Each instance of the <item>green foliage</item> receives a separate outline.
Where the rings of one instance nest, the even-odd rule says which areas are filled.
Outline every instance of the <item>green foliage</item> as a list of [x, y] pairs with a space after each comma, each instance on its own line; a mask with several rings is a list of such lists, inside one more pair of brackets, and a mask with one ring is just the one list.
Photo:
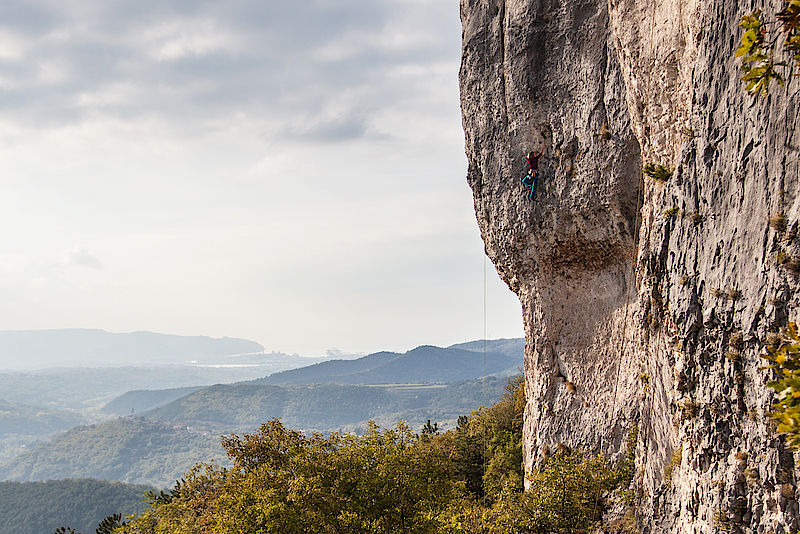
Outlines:
[[778, 379], [767, 383], [767, 385], [776, 391], [778, 399], [773, 405], [773, 410], [769, 415], [777, 424], [777, 431], [785, 435], [788, 445], [795, 450], [800, 449], [800, 337], [795, 323], [790, 323], [777, 340], [776, 346], [768, 347], [768, 354], [763, 356], [774, 363], [768, 367], [778, 372]]
[[674, 451], [669, 461], [664, 468], [664, 484], [668, 487], [672, 487], [672, 481], [675, 468], [680, 466], [682, 462], [682, 446]]
[[636, 454], [636, 448], [638, 441], [638, 420], [635, 425], [630, 429], [626, 437], [627, 442], [624, 456], [617, 463], [614, 469], [615, 481], [622, 502], [628, 506], [634, 506], [635, 495], [632, 486], [636, 470], [635, 460]]
[[[734, 55], [742, 60], [743, 80], [746, 84], [746, 89], [752, 94], [767, 95], [772, 81], [776, 81], [781, 87], [785, 82], [785, 74], [791, 71], [792, 64], [800, 66], [800, 0], [785, 0], [784, 9], [775, 15], [775, 21], [767, 21], [760, 9], [741, 17], [739, 25], [743, 30], [740, 45]], [[788, 56], [789, 62], [775, 57], [781, 53], [778, 49], [778, 45], [782, 40], [783, 48], [782, 56]]]
[[114, 530], [117, 528], [126, 526], [126, 523], [122, 521], [122, 515], [118, 513], [106, 517], [101, 521], [96, 530], [96, 534], [113, 534]]
[[476, 498], [486, 497], [493, 502], [504, 489], [516, 492], [522, 491], [524, 483], [524, 474], [522, 454], [522, 427], [525, 405], [524, 378], [519, 376], [509, 380], [503, 395], [497, 403], [488, 408], [483, 407], [472, 413], [471, 417], [461, 417], [457, 429], [437, 437], [436, 445], [445, 451], [452, 460], [457, 478], [463, 483], [468, 491]]
[[439, 433], [439, 427], [438, 422], [431, 423], [429, 418], [426, 423], [421, 430], [422, 435], [435, 435]]
[[645, 175], [654, 180], [664, 182], [668, 180], [672, 176], [672, 171], [660, 164], [652, 163], [653, 162], [643, 165], [643, 171]]
[[685, 398], [678, 403], [678, 407], [680, 411], [681, 415], [680, 417], [682, 421], [688, 420], [694, 418], [697, 414], [699, 410], [699, 407], [695, 401], [689, 398]]
[[65, 524], [70, 525], [81, 532], [94, 533], [99, 522], [105, 517], [117, 512], [124, 514], [141, 513], [145, 508], [144, 495], [151, 487], [86, 479], [73, 479], [69, 480], [53, 480], [45, 482], [0, 482], [0, 534], [33, 534], [52, 533], [58, 527]]
[[500, 499], [499, 506], [502, 511], [501, 523], [509, 532], [531, 532], [539, 534], [585, 532], [599, 523], [606, 508], [604, 497], [618, 487], [618, 478], [601, 455], [589, 455], [582, 452], [574, 452], [567, 454], [557, 454], [550, 458], [539, 471], [531, 474], [529, 478], [531, 486], [521, 497]]
[[768, 222], [770, 227], [777, 232], [782, 233], [787, 229], [788, 223], [786, 216], [782, 213], [779, 212], [774, 214], [768, 218]]
[[261, 426], [257, 433], [225, 438], [224, 445], [235, 465], [229, 470], [208, 466], [192, 469], [178, 494], [167, 503], [153, 503], [150, 509], [120, 531], [127, 533], [195, 533], [206, 532], [240, 534], [295, 533], [436, 532], [438, 512], [460, 493], [460, 486], [453, 480], [451, 461], [428, 440], [421, 440], [402, 424], [393, 429], [383, 431], [373, 424], [365, 436], [332, 434], [326, 438], [318, 434], [308, 437], [299, 432], [287, 429], [275, 419]]
[[715, 512], [713, 519], [712, 524], [714, 528], [715, 532], [724, 533], [731, 532], [732, 527], [732, 523], [726, 511], [722, 508], [718, 508]]
[[800, 257], [796, 256], [787, 256], [785, 261], [779, 262], [781, 266], [795, 276], [800, 274]]

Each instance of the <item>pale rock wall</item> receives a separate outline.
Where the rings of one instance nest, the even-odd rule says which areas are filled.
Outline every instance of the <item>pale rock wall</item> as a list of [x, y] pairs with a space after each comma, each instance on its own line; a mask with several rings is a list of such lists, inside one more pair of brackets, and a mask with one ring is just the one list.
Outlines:
[[[620, 454], [627, 430], [638, 424], [640, 436], [637, 452], [637, 516], [642, 532], [789, 532], [799, 529], [795, 459], [770, 429], [765, 417], [772, 400], [762, 354], [766, 336], [797, 316], [797, 280], [774, 262], [777, 252], [800, 253], [796, 239], [787, 240], [766, 224], [769, 216], [783, 210], [795, 231], [800, 210], [796, 197], [798, 177], [798, 79], [764, 99], [746, 95], [733, 53], [739, 41], [738, 17], [758, 7], [773, 14], [783, 3], [736, 0], [462, 0], [463, 52], [460, 78], [463, 120], [476, 213], [487, 251], [504, 281], [520, 296], [526, 333], [526, 412], [524, 452], [527, 469], [560, 446]], [[520, 181], [527, 168], [523, 154], [546, 145], [537, 199], [531, 203]], [[665, 185], [640, 176], [645, 162], [657, 162], [676, 170]], [[662, 212], [677, 206], [680, 215], [667, 220]]]

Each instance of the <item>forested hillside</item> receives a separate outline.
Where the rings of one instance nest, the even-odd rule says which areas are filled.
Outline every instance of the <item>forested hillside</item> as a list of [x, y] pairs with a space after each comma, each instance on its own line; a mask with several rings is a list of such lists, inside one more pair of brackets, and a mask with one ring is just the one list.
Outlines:
[[274, 374], [253, 382], [258, 383], [280, 385], [332, 382], [347, 384], [378, 384], [451, 382], [474, 379], [482, 376], [505, 372], [515, 374], [522, 365], [522, 350], [516, 351], [516, 344], [509, 347], [514, 352], [508, 353], [460, 349], [429, 346], [421, 346], [402, 354], [386, 352], [375, 353], [355, 360], [336, 360]]
[[43, 408], [4, 400], [0, 399], [0, 436], [6, 434], [21, 434], [42, 436], [67, 429], [86, 421], [83, 415], [72, 411]]
[[83, 414], [72, 411], [38, 407], [20, 403], [12, 402], [0, 399], [0, 464], [14, 457], [35, 441], [48, 438], [53, 434], [83, 423], [87, 422], [87, 417]]
[[0, 478], [5, 480], [34, 481], [67, 478], [92, 478], [153, 485], [159, 487], [168, 487], [184, 472], [197, 462], [215, 460], [220, 461], [225, 459], [225, 454], [220, 445], [218, 436], [193, 433], [173, 425], [137, 419], [122, 418], [100, 424], [76, 427], [58, 436], [49, 442], [38, 444], [11, 461], [0, 465]]
[[504, 379], [489, 378], [444, 385], [370, 386], [323, 384], [305, 386], [219, 385], [200, 390], [157, 409], [144, 413], [143, 417], [222, 432], [231, 431], [250, 431], [268, 419], [280, 418], [285, 425], [297, 429], [323, 431], [340, 430], [363, 431], [369, 419], [387, 425], [393, 425], [401, 419], [416, 428], [431, 419], [452, 427], [457, 418], [481, 405], [488, 405], [498, 400], [503, 390]]
[[520, 357], [523, 355], [525, 346], [525, 338], [503, 338], [499, 339], [477, 340], [454, 344], [447, 348], [467, 350], [477, 352], [482, 352], [485, 350], [488, 352], [499, 353], [514, 357]]
[[189, 386], [191, 387], [174, 388], [155, 390], [137, 390], [129, 391], [115, 398], [103, 406], [102, 411], [106, 413], [120, 415], [127, 415], [136, 414], [162, 406], [181, 398], [203, 388], [203, 386]]
[[484, 380], [442, 385], [375, 387], [327, 384], [285, 387], [248, 385], [214, 386], [200, 390], [141, 416], [153, 419], [122, 418], [100, 424], [78, 427], [32, 447], [15, 458], [0, 465], [0, 478], [26, 481], [59, 478], [90, 477], [167, 487], [195, 462], [226, 458], [218, 440], [221, 434], [252, 431], [265, 421], [279, 416], [286, 426], [309, 431], [350, 431], [362, 434], [367, 431], [369, 419], [385, 426], [393, 426], [399, 421], [408, 421], [413, 429], [419, 429], [429, 419], [444, 428], [454, 428], [459, 417], [482, 405], [489, 405], [498, 400], [504, 391], [505, 379], [489, 378]]
[[87, 479], [72, 479], [68, 480], [50, 480], [46, 482], [0, 482], [0, 534], [51, 534], [60, 526], [67, 524], [87, 534], [94, 533], [96, 525], [105, 517], [114, 513], [127, 515], [142, 512], [146, 505], [145, 492], [153, 490], [153, 487]]

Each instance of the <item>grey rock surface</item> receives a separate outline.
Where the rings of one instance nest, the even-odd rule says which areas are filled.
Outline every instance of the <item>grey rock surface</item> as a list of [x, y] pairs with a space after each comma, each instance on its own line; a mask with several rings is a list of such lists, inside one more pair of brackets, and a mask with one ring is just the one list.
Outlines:
[[[740, 34], [738, 18], [758, 7], [770, 14], [782, 9], [783, 1], [706, 0], [461, 0], [463, 36], [460, 82], [469, 182], [486, 251], [503, 279], [521, 300], [526, 334], [526, 407], [524, 458], [529, 471], [559, 444], [617, 455], [624, 449], [626, 432], [637, 425], [637, 521], [642, 532], [793, 532], [799, 528], [796, 458], [771, 429], [766, 416], [773, 400], [762, 355], [767, 335], [797, 317], [797, 278], [775, 261], [777, 253], [798, 254], [798, 153], [798, 80], [772, 90], [768, 99], [747, 95], [734, 54]], [[544, 148], [537, 200], [531, 201], [521, 180], [527, 169], [524, 154]], [[675, 170], [665, 184], [642, 176], [642, 165], [653, 162]], [[767, 221], [777, 213], [785, 213], [789, 229], [777, 232]]]

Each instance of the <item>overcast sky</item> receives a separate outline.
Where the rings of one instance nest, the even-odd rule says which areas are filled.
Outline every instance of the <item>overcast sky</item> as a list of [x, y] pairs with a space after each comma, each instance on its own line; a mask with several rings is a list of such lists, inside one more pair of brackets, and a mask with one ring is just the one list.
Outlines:
[[[316, 356], [333, 347], [346, 351], [407, 350], [419, 344], [446, 345], [483, 336], [483, 252], [466, 180], [457, 80], [461, 31], [456, 0], [325, 0], [294, 2], [254, 0], [141, 2], [110, 0], [2, 0], [0, 14], [0, 330], [81, 327], [123, 332], [145, 330], [176, 334], [244, 337], [261, 343], [268, 349]], [[520, 306], [488, 263], [488, 337], [522, 336]]]

